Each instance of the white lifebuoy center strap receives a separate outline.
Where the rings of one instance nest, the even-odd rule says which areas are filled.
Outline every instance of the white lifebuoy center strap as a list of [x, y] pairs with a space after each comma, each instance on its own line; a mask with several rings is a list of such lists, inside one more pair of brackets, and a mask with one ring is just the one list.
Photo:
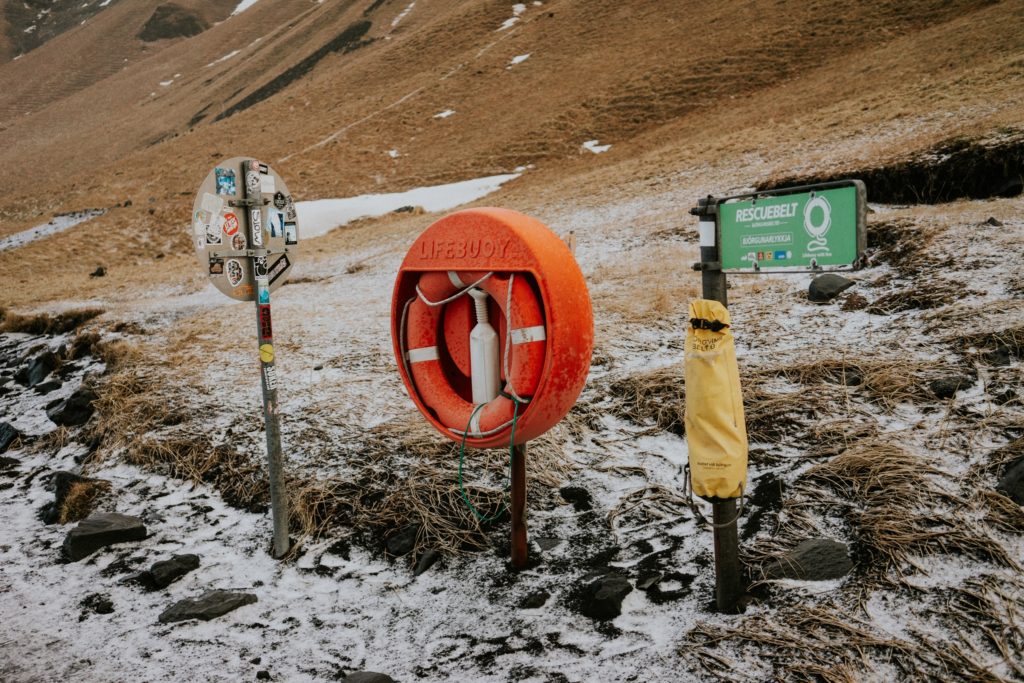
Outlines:
[[510, 335], [512, 344], [523, 344], [546, 340], [546, 329], [544, 325], [539, 325], [530, 327], [513, 329]]
[[424, 347], [415, 349], [411, 349], [407, 352], [407, 356], [410, 363], [415, 363], [439, 360], [439, 356], [438, 347], [436, 346]]

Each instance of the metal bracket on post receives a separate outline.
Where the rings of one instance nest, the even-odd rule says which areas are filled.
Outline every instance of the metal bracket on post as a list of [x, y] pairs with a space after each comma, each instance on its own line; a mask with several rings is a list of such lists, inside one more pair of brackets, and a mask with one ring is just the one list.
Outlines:
[[[713, 538], [716, 576], [715, 601], [718, 611], [724, 613], [735, 613], [744, 589], [740, 564], [736, 504], [735, 499], [716, 499], [712, 501], [713, 517]], [[704, 299], [715, 300], [727, 307], [727, 286], [726, 275], [722, 270], [721, 258], [719, 248], [720, 240], [718, 220], [718, 200], [710, 196], [698, 200], [698, 206], [692, 208], [689, 212], [699, 218], [700, 246], [701, 263], [693, 265], [693, 269], [702, 273], [702, 295]]]

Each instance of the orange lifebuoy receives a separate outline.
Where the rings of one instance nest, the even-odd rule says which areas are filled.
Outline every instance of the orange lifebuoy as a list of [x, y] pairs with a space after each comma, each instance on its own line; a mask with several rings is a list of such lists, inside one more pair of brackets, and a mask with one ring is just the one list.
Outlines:
[[[544, 367], [547, 337], [542, 309], [528, 281], [524, 275], [454, 271], [421, 273], [416, 287], [417, 297], [409, 302], [405, 315], [405, 361], [417, 392], [423, 403], [435, 412], [439, 421], [454, 433], [473, 438], [490, 436], [509, 427], [515, 415], [525, 407], [539, 385]], [[505, 381], [503, 393], [481, 407], [466, 400], [455, 390], [444, 370], [439, 340], [445, 306], [469, 291], [475, 285], [489, 294], [496, 303], [506, 323], [501, 344], [504, 350], [503, 376]]]
[[[541, 222], [517, 212], [498, 208], [473, 208], [449, 214], [432, 224], [412, 243], [397, 274], [392, 300], [391, 330], [395, 358], [407, 393], [428, 422], [448, 438], [474, 448], [496, 448], [523, 444], [545, 433], [568, 413], [586, 382], [593, 343], [593, 319], [590, 299], [582, 273], [567, 245]], [[473, 378], [471, 356], [482, 349], [470, 341], [475, 322], [487, 317], [497, 338], [499, 372]], [[496, 389], [505, 393], [483, 404], [472, 402], [474, 380], [486, 379], [489, 398]], [[471, 302], [466, 292], [473, 284], [488, 293]]]

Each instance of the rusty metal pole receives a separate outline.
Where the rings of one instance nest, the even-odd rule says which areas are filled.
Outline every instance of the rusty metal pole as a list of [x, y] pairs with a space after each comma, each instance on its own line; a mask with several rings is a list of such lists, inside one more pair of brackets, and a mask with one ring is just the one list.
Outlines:
[[527, 564], [528, 558], [528, 550], [526, 516], [526, 460], [527, 448], [526, 444], [513, 446], [512, 452], [511, 475], [511, 562], [514, 567], [521, 568]]
[[[715, 569], [716, 575], [715, 602], [717, 610], [724, 613], [735, 613], [744, 589], [739, 557], [739, 549], [736, 499], [712, 499]], [[717, 224], [718, 206], [714, 198], [709, 196], [698, 201], [698, 206], [691, 210], [691, 214], [698, 216], [701, 260], [697, 267], [702, 273], [702, 298], [718, 301], [727, 308], [726, 275], [721, 269]]]

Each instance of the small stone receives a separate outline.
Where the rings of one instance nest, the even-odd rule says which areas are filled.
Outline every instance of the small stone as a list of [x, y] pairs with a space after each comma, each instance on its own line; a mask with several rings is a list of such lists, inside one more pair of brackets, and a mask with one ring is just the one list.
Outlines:
[[568, 502], [573, 504], [574, 509], [578, 512], [588, 511], [592, 509], [592, 499], [590, 493], [585, 489], [581, 487], [571, 486], [564, 486], [559, 491], [560, 495]]
[[80, 614], [79, 621], [83, 621], [87, 618], [89, 613], [102, 614], [109, 614], [114, 612], [113, 604], [109, 596], [97, 593], [93, 593], [85, 597], [79, 604], [82, 609], [82, 613]]
[[396, 683], [393, 678], [385, 674], [368, 671], [351, 672], [343, 681], [343, 683]]
[[621, 606], [624, 599], [633, 589], [626, 577], [614, 572], [610, 572], [582, 588], [578, 609], [580, 613], [596, 620], [611, 620], [621, 615]]
[[387, 553], [395, 557], [403, 556], [414, 550], [419, 529], [419, 525], [408, 525], [389, 537], [385, 542]]
[[20, 433], [13, 426], [6, 422], [2, 422], [0, 425], [0, 453], [4, 453], [10, 446], [20, 435]]
[[42, 382], [57, 366], [57, 361], [56, 357], [51, 351], [47, 350], [35, 357], [29, 362], [26, 380], [26, 386], [30, 387], [34, 387]]
[[93, 390], [87, 387], [80, 387], [75, 393], [47, 410], [47, 416], [56, 424], [64, 426], [79, 426], [86, 423], [94, 412], [93, 402], [98, 398]]
[[847, 289], [853, 286], [855, 282], [834, 273], [828, 273], [815, 277], [810, 284], [808, 290], [808, 300], [814, 303], [826, 303], [830, 301]]
[[636, 584], [636, 588], [646, 591], [653, 587], [655, 585], [664, 577], [664, 573], [659, 571], [643, 572], [638, 578]]
[[984, 223], [990, 226], [997, 227], [1001, 227], [1004, 225], [1001, 221], [994, 217], [989, 217]]
[[104, 277], [106, 274], [106, 268], [102, 266], [98, 266], [91, 274], [90, 272], [90, 277], [93, 278]]
[[422, 574], [435, 564], [440, 557], [440, 553], [436, 550], [432, 549], [427, 549], [420, 557], [414, 570], [414, 576], [418, 576]]
[[538, 591], [531, 593], [523, 598], [518, 606], [522, 609], [534, 609], [539, 608], [546, 604], [550, 597], [550, 593], [544, 590], [538, 590]]
[[200, 566], [200, 559], [198, 555], [193, 554], [173, 555], [170, 559], [154, 563], [148, 571], [153, 586], [158, 589], [166, 587]]
[[948, 399], [953, 398], [958, 390], [965, 389], [971, 386], [974, 382], [973, 378], [965, 376], [956, 376], [933, 380], [929, 382], [929, 388], [938, 399]]
[[54, 379], [38, 384], [34, 388], [34, 390], [41, 395], [45, 395], [63, 386], [63, 382], [57, 379]]
[[257, 597], [253, 594], [220, 590], [211, 590], [196, 598], [190, 598], [179, 601], [165, 610], [158, 618], [160, 623], [169, 623], [191, 619], [197, 619], [205, 621], [221, 616], [242, 606], [257, 602]]
[[271, 680], [271, 676], [268, 670], [261, 670], [257, 672], [256, 677], [257, 680]]
[[765, 566], [763, 571], [767, 579], [794, 579], [815, 581], [836, 579], [847, 575], [854, 567], [850, 559], [848, 547], [843, 543], [829, 539], [814, 538], [805, 540], [775, 561]]
[[13, 469], [20, 463], [17, 459], [6, 456], [0, 456], [0, 473], [5, 473], [9, 470]]
[[1004, 494], [1019, 505], [1024, 505], [1024, 457], [1010, 464], [997, 484], [996, 489]]
[[83, 559], [98, 550], [112, 544], [142, 540], [146, 537], [146, 527], [139, 518], [114, 512], [95, 513], [81, 522], [69, 532], [63, 545], [63, 552], [70, 561], [77, 561]]
[[315, 371], [318, 371], [323, 370], [324, 366], [323, 364], [318, 364], [313, 367], [314, 372]]

